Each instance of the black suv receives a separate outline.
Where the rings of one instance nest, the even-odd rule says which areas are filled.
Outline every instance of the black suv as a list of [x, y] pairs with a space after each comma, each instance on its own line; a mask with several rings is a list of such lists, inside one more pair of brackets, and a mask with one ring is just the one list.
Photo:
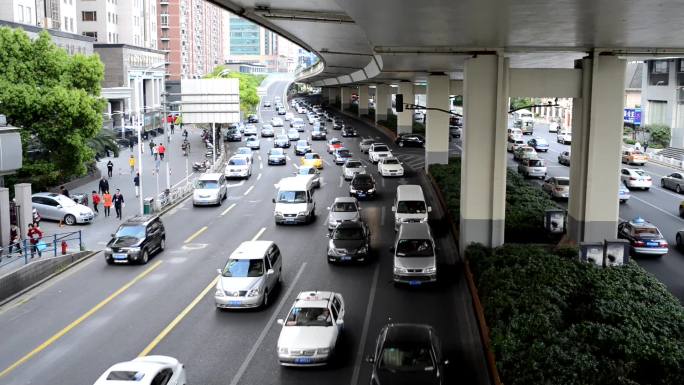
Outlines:
[[238, 142], [242, 141], [242, 135], [239, 130], [238, 128], [232, 128], [228, 129], [224, 137], [224, 141], [234, 142]]
[[365, 174], [356, 174], [350, 183], [350, 196], [355, 197], [358, 199], [369, 198], [373, 198], [376, 194], [376, 186], [375, 181], [371, 175]]
[[350, 126], [345, 126], [342, 130], [341, 136], [344, 137], [354, 137], [358, 136], [356, 129]]
[[369, 255], [370, 245], [370, 233], [364, 222], [353, 222], [347, 221], [339, 224], [330, 235], [327, 254], [329, 263], [341, 261], [360, 261], [358, 262], [366, 261]]
[[341, 120], [337, 119], [333, 121], [333, 129], [336, 130], [342, 130], [345, 126], [344, 122]]
[[253, 114], [248, 116], [248, 123], [258, 123], [259, 121], [258, 116]]
[[165, 228], [159, 216], [155, 215], [139, 215], [128, 219], [120, 225], [115, 234], [112, 234], [112, 238], [108, 243], [105, 249], [105, 259], [108, 264], [123, 263], [129, 262], [133, 263], [146, 264], [151, 254], [158, 251], [163, 251], [165, 247]]
[[398, 136], [395, 142], [399, 147], [409, 146], [416, 147], [424, 147], [425, 141], [424, 137], [420, 135], [414, 134], [403, 134]]

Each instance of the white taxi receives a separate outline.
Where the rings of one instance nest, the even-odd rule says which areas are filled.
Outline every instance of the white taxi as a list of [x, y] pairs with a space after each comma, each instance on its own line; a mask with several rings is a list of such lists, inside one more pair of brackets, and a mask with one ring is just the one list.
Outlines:
[[299, 293], [286, 318], [276, 320], [282, 327], [277, 344], [277, 350], [279, 363], [284, 366], [319, 366], [326, 365], [330, 361], [344, 326], [345, 309], [342, 294], [326, 291], [306, 291]]

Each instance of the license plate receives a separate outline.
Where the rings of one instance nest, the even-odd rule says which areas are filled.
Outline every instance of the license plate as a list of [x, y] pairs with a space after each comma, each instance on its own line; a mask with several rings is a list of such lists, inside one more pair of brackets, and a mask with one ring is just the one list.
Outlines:
[[658, 247], [659, 245], [659, 243], [657, 242], [648, 242], [647, 241], [646, 246], [651, 247]]
[[421, 281], [415, 280], [410, 280], [409, 283], [409, 285], [414, 286], [419, 286], [421, 283]]
[[295, 223], [295, 220], [293, 219], [285, 219], [285, 223]]
[[343, 256], [339, 258], [343, 261], [348, 261], [352, 259], [350, 256]]
[[359, 198], [360, 197], [363, 197], [367, 194], [363, 193], [358, 193]]
[[114, 253], [113, 256], [114, 259], [117, 260], [123, 260], [127, 259], [127, 254], [121, 253]]
[[232, 300], [234, 301], [228, 301], [228, 305], [231, 306], [240, 306], [242, 302], [238, 301]]
[[313, 359], [308, 357], [298, 357], [300, 358], [295, 358], [294, 362], [298, 364], [308, 364], [313, 362]]

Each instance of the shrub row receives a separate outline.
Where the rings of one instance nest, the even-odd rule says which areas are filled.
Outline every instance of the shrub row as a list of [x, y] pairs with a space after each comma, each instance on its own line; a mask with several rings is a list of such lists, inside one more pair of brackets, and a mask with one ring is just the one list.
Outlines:
[[[506, 199], [505, 238], [506, 242], [529, 243], [541, 243], [549, 241], [543, 227], [545, 210], [558, 208], [557, 204], [546, 194], [536, 187], [530, 184], [521, 176], [514, 171], [508, 169], [507, 174]], [[451, 158], [448, 165], [430, 165], [430, 173], [436, 182], [443, 195], [451, 215], [457, 226], [460, 216], [460, 188], [461, 164], [459, 158]]]
[[568, 385], [610, 384], [631, 385], [641, 384], [658, 385], [684, 384], [684, 309], [658, 280], [633, 262], [625, 266], [603, 269], [568, 258], [577, 255], [574, 249], [551, 251], [547, 248], [529, 245], [508, 245], [492, 250], [476, 245], [468, 248], [466, 254], [471, 266], [490, 331], [491, 342], [502, 381], [509, 385], [559, 384]]

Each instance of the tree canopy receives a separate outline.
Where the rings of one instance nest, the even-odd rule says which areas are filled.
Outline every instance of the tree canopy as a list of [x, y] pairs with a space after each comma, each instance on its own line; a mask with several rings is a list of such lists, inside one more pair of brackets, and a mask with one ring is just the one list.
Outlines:
[[[88, 145], [88, 140], [96, 136], [102, 127], [102, 112], [106, 102], [100, 98], [101, 85], [104, 75], [104, 66], [97, 55], [68, 54], [53, 43], [49, 34], [43, 30], [33, 41], [23, 30], [3, 27], [0, 31], [0, 113], [5, 114], [9, 123], [20, 128], [24, 153], [24, 166], [17, 176], [21, 178], [43, 178], [43, 184], [59, 183], [71, 177], [84, 175], [87, 165], [93, 161], [94, 152]], [[28, 147], [39, 148], [42, 155], [36, 158], [29, 157]]]

